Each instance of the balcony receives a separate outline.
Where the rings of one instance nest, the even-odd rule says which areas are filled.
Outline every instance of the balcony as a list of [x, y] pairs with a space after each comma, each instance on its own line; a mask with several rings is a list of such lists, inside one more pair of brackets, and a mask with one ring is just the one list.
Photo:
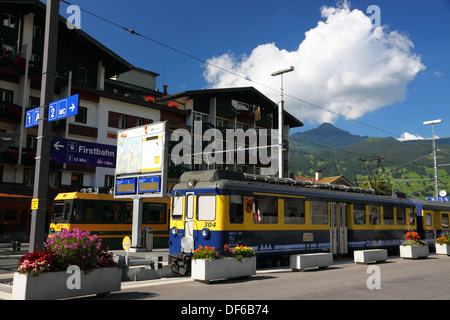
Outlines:
[[221, 117], [229, 119], [233, 119], [237, 116], [237, 112], [234, 107], [230, 104], [217, 104], [216, 109], [216, 115], [219, 117]]

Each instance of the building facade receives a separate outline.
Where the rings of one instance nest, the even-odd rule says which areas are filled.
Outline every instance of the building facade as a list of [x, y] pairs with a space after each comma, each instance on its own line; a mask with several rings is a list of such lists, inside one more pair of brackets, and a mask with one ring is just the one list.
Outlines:
[[[255, 129], [257, 133], [262, 129], [277, 129], [277, 105], [253, 87], [186, 91], [169, 95], [166, 86], [161, 91], [156, 88], [156, 73], [135, 67], [81, 30], [68, 28], [64, 18], [60, 17], [58, 36], [57, 70], [54, 95], [54, 101], [76, 94], [80, 96], [78, 115], [52, 122], [52, 137], [101, 145], [117, 146], [117, 130], [149, 124], [167, 120], [171, 132], [183, 130], [189, 134], [193, 145], [200, 139], [201, 151], [206, 143], [201, 137], [207, 129], [215, 128], [225, 133], [227, 129]], [[25, 128], [26, 111], [40, 105], [46, 6], [38, 0], [0, 1], [0, 210], [0, 242], [2, 242], [2, 231], [22, 229], [28, 232], [30, 207], [33, 190], [38, 127]], [[51, 161], [50, 166], [48, 207], [50, 214], [52, 200], [58, 193], [78, 190], [82, 188], [91, 187], [107, 190], [114, 186], [114, 168], [95, 165], [85, 165]], [[191, 163], [176, 164], [170, 161], [167, 174], [169, 189], [184, 171], [217, 168], [264, 175], [267, 164], [249, 162], [248, 141], [241, 145], [234, 141], [230, 157], [235, 158], [232, 162], [208, 164], [201, 155], [190, 154]], [[284, 150], [283, 176], [287, 177], [289, 173], [288, 141], [289, 129], [303, 124], [288, 113], [284, 112]], [[238, 149], [246, 150], [243, 163], [238, 161]], [[200, 132], [195, 130], [195, 123], [201, 122]], [[178, 142], [173, 139], [171, 147]]]

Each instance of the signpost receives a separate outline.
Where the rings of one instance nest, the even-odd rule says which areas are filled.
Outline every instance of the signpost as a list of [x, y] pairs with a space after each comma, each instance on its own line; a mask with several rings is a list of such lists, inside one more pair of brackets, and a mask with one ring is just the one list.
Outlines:
[[[50, 122], [69, 117], [77, 114], [79, 105], [79, 94], [78, 94], [62, 99], [53, 102], [49, 104], [48, 121]], [[36, 126], [39, 124], [40, 112], [40, 107], [36, 107], [27, 111], [25, 119], [25, 128], [28, 128]]]
[[142, 199], [148, 197], [161, 197], [167, 195], [167, 177], [166, 177], [168, 158], [168, 139], [169, 135], [167, 121], [147, 125], [118, 131], [117, 146], [117, 155], [116, 162], [114, 198], [133, 198], [133, 204], [132, 235], [131, 251], [146, 250], [142, 243]]
[[62, 99], [56, 101], [49, 104], [49, 108], [48, 121], [50, 122], [69, 117], [70, 116], [77, 115], [78, 111], [79, 101], [79, 94], [75, 94], [75, 95]]
[[51, 146], [51, 161], [61, 163], [77, 164], [111, 168], [115, 168], [117, 147], [112, 145], [101, 144], [89, 142], [52, 137]]

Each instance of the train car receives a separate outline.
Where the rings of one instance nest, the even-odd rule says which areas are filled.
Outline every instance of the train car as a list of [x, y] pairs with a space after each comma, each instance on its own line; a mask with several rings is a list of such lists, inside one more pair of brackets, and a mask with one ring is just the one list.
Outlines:
[[413, 199], [411, 200], [416, 206], [417, 217], [418, 223], [418, 230], [419, 236], [429, 244], [432, 244], [439, 235], [440, 233], [449, 231], [450, 202], [438, 202], [429, 200]]
[[214, 247], [220, 251], [226, 243], [231, 246], [244, 245], [252, 247], [259, 258], [282, 256], [296, 253], [317, 252], [331, 252], [337, 255], [345, 255], [356, 249], [379, 248], [398, 249], [407, 230], [417, 230], [414, 204], [406, 199], [376, 195], [373, 190], [366, 190], [361, 188], [315, 184], [289, 179], [278, 179], [220, 170], [188, 172], [182, 175], [179, 183], [172, 189], [170, 228], [169, 255], [173, 272], [188, 273], [191, 253], [200, 245]]
[[[122, 241], [124, 236], [131, 236], [132, 230], [132, 219], [133, 203], [131, 199], [114, 199], [113, 195], [108, 194], [79, 192], [59, 193], [54, 201], [53, 210], [49, 234], [57, 233], [62, 229], [73, 230], [75, 227], [82, 231], [89, 231], [93, 234], [97, 234], [102, 240], [102, 245], [111, 249], [122, 249]], [[149, 227], [153, 230], [153, 240], [154, 248], [167, 248], [169, 239], [168, 226], [169, 198], [161, 197], [163, 198], [148, 198], [143, 200], [142, 230]]]

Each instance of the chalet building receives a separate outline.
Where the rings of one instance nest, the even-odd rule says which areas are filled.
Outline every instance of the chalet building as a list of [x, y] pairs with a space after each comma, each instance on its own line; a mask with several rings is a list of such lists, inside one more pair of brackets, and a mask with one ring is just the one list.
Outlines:
[[[158, 98], [157, 102], [173, 105], [184, 110], [190, 111], [186, 123], [191, 129], [191, 145], [201, 145], [200, 150], [204, 150], [211, 142], [201, 138], [206, 130], [214, 128], [220, 131], [223, 139], [216, 141], [219, 146], [218, 150], [228, 150], [225, 139], [228, 129], [241, 129], [246, 132], [250, 129], [254, 129], [258, 138], [260, 129], [267, 129], [267, 145], [271, 145], [271, 143], [278, 144], [278, 138], [272, 136], [272, 129], [278, 129], [278, 105], [251, 86], [250, 87], [230, 88], [187, 91]], [[254, 174], [270, 174], [270, 164], [261, 163], [258, 157], [257, 162], [249, 161], [250, 150], [260, 145], [252, 145], [247, 138], [240, 146], [236, 138], [231, 149], [238, 150], [244, 150], [244, 161], [238, 161], [239, 155], [235, 152], [233, 161], [228, 161], [224, 154], [223, 163], [214, 162], [210, 165], [205, 160], [205, 156], [200, 152], [193, 150], [190, 170], [223, 169]], [[284, 110], [284, 127], [282, 131], [284, 136], [283, 167], [283, 176], [287, 177], [289, 173], [289, 145], [288, 140], [290, 128], [304, 126], [301, 122]], [[196, 122], [201, 122], [201, 130], [193, 130]]]

